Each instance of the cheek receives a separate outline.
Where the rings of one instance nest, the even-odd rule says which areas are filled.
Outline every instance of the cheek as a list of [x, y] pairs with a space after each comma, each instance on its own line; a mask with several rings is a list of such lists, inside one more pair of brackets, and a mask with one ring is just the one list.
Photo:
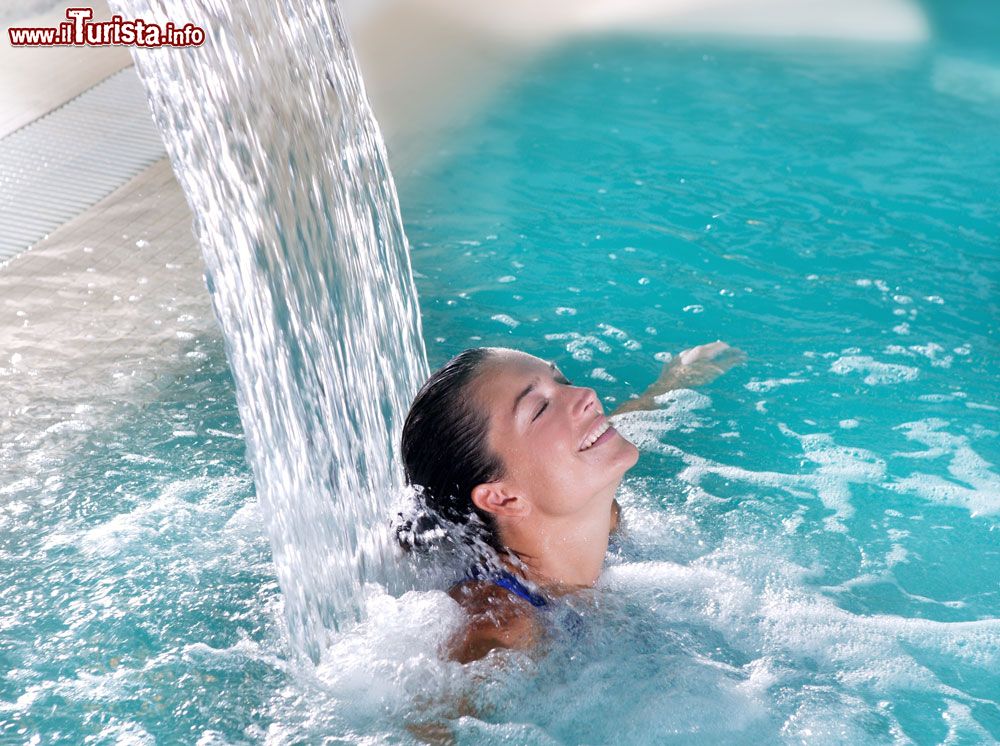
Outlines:
[[579, 461], [566, 449], [555, 443], [547, 442], [532, 449], [524, 455], [524, 463], [533, 476], [534, 482], [540, 485], [544, 485], [546, 489], [551, 489], [569, 480], [574, 471], [580, 468]]
[[521, 443], [507, 447], [501, 454], [509, 476], [513, 477], [522, 487], [531, 487], [547, 480], [554, 462], [552, 447], [542, 444]]
[[581, 470], [584, 466], [574, 454], [557, 441], [540, 439], [538, 443], [524, 448], [512, 449], [512, 462], [509, 467], [511, 473], [533, 499], [543, 499], [555, 509], [566, 500], [566, 495], [576, 493], [574, 486], [580, 482]]

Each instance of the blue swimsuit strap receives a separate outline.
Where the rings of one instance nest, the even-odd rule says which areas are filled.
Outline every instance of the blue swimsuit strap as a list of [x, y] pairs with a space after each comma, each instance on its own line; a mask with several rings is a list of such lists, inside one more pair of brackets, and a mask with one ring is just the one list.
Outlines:
[[530, 591], [524, 584], [508, 571], [502, 570], [491, 572], [479, 567], [474, 567], [469, 570], [468, 579], [476, 580], [487, 579], [491, 582], [517, 595], [537, 607], [545, 606], [547, 602], [543, 597]]
[[526, 600], [534, 606], [539, 607], [546, 605], [546, 601], [542, 596], [533, 593], [514, 576], [508, 572], [502, 571], [501, 573], [492, 577], [491, 579], [493, 583], [512, 592]]

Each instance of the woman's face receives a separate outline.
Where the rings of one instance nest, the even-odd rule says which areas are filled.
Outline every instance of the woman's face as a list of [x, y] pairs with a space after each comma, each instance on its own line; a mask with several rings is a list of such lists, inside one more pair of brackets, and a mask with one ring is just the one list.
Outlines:
[[496, 350], [475, 383], [474, 396], [487, 410], [489, 422], [488, 437], [490, 447], [501, 459], [505, 467], [504, 483], [507, 488], [527, 500], [533, 509], [552, 517], [566, 516], [590, 508], [607, 510], [623, 475], [638, 460], [638, 449], [610, 426], [599, 399], [593, 389], [571, 385], [554, 365], [528, 354], [512, 350]]

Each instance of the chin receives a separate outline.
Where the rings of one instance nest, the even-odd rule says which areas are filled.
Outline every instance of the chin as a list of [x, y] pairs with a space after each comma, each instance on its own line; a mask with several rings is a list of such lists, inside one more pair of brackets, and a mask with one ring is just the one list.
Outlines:
[[626, 467], [626, 471], [634, 466], [637, 462], [639, 458], [639, 451], [637, 447], [629, 441], [628, 446], [629, 457], [628, 466]]
[[614, 459], [607, 464], [605, 473], [609, 475], [613, 475], [613, 481], [609, 482], [607, 486], [613, 486], [616, 492], [624, 476], [637, 462], [639, 453], [637, 448], [629, 442], [621, 448], [620, 452], [615, 454]]
[[620, 450], [615, 459], [617, 465], [621, 466], [623, 474], [631, 468], [637, 463], [639, 456], [639, 451], [636, 446], [623, 437], [621, 439]]

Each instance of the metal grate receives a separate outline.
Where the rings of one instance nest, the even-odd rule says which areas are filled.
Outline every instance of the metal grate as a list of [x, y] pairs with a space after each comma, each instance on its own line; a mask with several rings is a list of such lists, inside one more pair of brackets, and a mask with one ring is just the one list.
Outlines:
[[144, 168], [166, 155], [163, 144], [149, 112], [143, 87], [133, 67], [128, 67], [111, 76], [50, 113], [0, 139], [0, 262], [4, 262], [32, 245], [122, 185]]

